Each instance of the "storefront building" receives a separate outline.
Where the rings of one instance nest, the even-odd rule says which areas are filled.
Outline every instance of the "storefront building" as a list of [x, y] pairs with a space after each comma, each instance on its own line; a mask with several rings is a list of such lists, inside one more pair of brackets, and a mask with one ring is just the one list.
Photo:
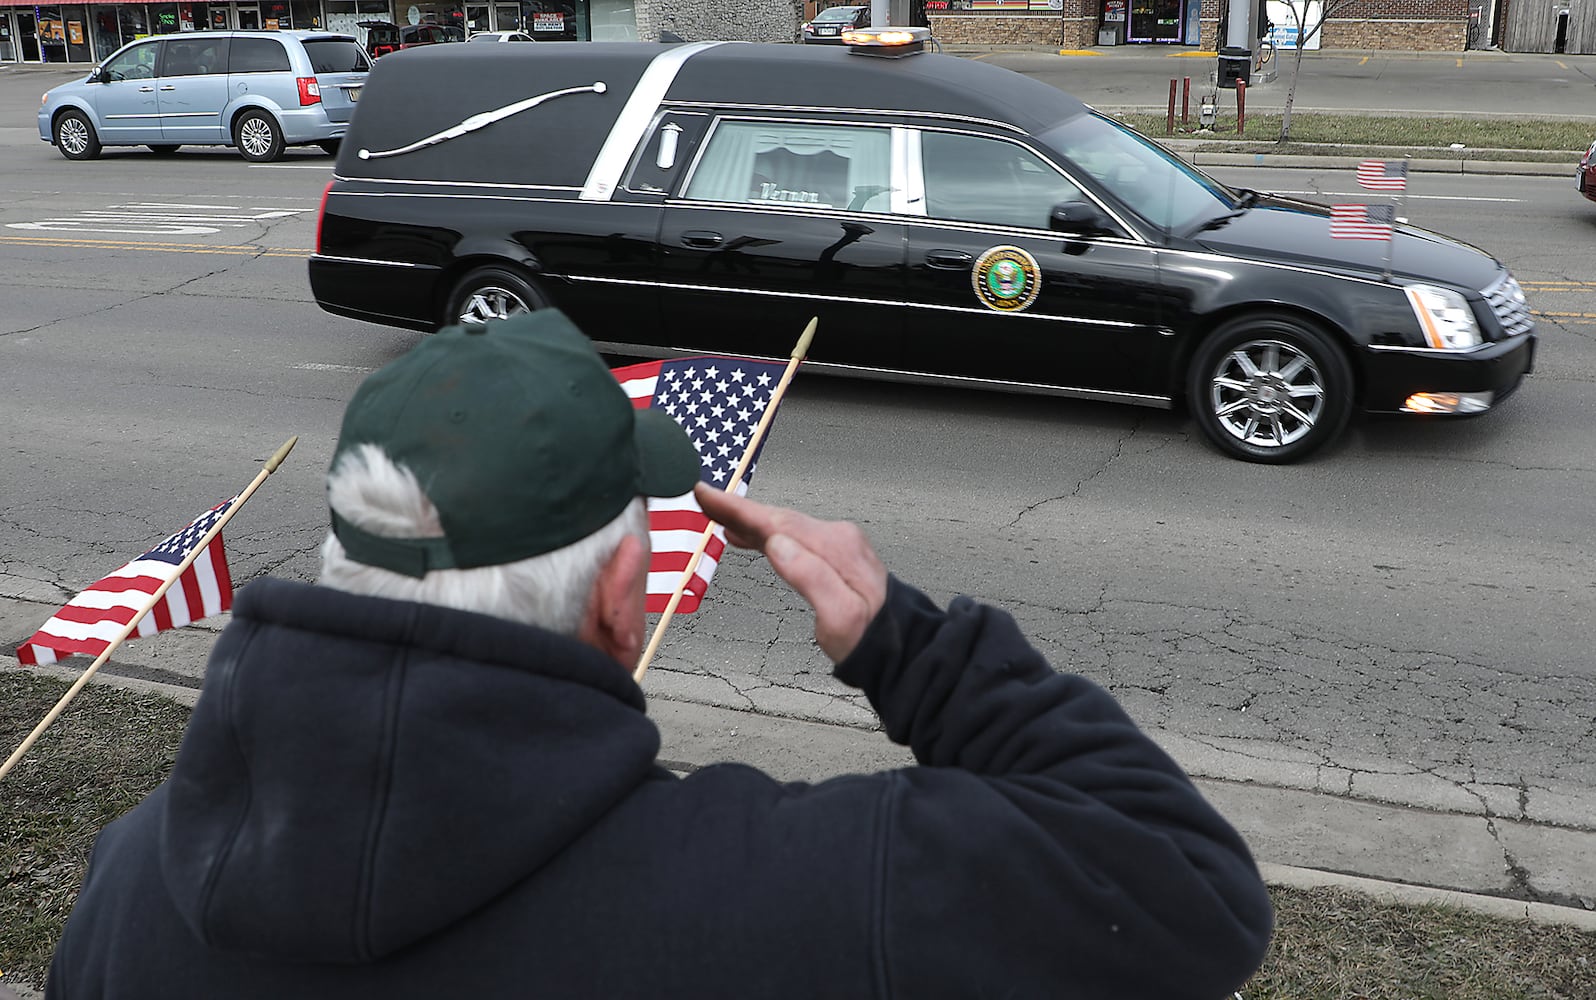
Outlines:
[[[926, 16], [937, 38], [945, 44], [1019, 44], [1079, 49], [1122, 44], [1175, 45], [1214, 50], [1225, 43], [1224, 25], [1230, 0], [923, 0]], [[1482, 0], [1342, 0], [1264, 0], [1276, 28], [1294, 24], [1298, 15], [1310, 26], [1318, 23], [1327, 5], [1329, 13], [1309, 47], [1361, 49], [1462, 51], [1468, 41], [1472, 2], [1477, 9]], [[1512, 0], [1524, 4], [1554, 0]]]
[[367, 30], [358, 26], [361, 21], [387, 21], [400, 24], [436, 23], [453, 29], [461, 40], [476, 31], [521, 30], [545, 40], [624, 40], [637, 38], [632, 0], [490, 0], [486, 2], [410, 2], [406, 0], [235, 0], [223, 3], [185, 3], [107, 2], [88, 4], [40, 4], [32, 0], [0, 0], [0, 62], [95, 65], [135, 38], [178, 32], [239, 29], [327, 29], [351, 34], [364, 43]]

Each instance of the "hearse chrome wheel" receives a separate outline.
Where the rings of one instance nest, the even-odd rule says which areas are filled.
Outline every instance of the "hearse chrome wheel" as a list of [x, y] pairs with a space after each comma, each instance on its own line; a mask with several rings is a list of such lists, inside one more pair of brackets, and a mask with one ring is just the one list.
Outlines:
[[525, 301], [511, 290], [497, 287], [484, 287], [475, 290], [468, 295], [458, 318], [461, 323], [484, 323], [492, 319], [503, 319], [529, 312], [530, 308]]
[[1260, 315], [1222, 326], [1199, 350], [1191, 368], [1188, 397], [1196, 421], [1213, 443], [1236, 457], [1253, 461], [1279, 463], [1294, 461], [1328, 442], [1340, 432], [1351, 411], [1351, 373], [1342, 351], [1323, 333], [1292, 318]]
[[546, 307], [549, 303], [545, 297], [526, 280], [506, 267], [484, 267], [471, 272], [458, 284], [447, 308], [445, 322], [472, 325], [524, 314]]

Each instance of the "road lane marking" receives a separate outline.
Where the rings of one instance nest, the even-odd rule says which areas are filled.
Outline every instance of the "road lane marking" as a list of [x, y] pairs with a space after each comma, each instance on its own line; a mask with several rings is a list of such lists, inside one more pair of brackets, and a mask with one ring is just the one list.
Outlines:
[[18, 230], [168, 235], [206, 235], [220, 232], [222, 228], [241, 228], [298, 216], [310, 209], [242, 209], [236, 206], [206, 204], [132, 202], [103, 209], [86, 209], [72, 216], [6, 224], [6, 228]]
[[[1407, 200], [1422, 200], [1476, 202], [1505, 203], [1515, 204], [1524, 202], [1526, 199], [1495, 197], [1473, 196], [1450, 196], [1403, 193], [1402, 197]], [[1371, 196], [1367, 191], [1337, 191], [1272, 189], [1264, 193], [1299, 196], [1311, 198], [1341, 198], [1345, 197], [1364, 198]]]
[[356, 366], [322, 363], [303, 363], [291, 366], [295, 370], [319, 371], [364, 374], [375, 372], [375, 368], [367, 366]]
[[302, 249], [243, 245], [219, 245], [191, 243], [160, 243], [126, 240], [78, 240], [62, 237], [40, 236], [32, 237], [20, 236], [0, 236], [0, 245], [25, 246], [65, 249], [101, 249], [119, 251], [129, 250], [168, 253], [211, 254], [308, 258], [312, 251]]

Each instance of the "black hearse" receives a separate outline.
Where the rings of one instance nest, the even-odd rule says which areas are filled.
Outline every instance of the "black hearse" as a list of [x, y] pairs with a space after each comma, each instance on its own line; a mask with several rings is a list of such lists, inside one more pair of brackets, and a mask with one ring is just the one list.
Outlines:
[[597, 44], [551, 48], [434, 46], [384, 57], [371, 74], [323, 203], [310, 280], [318, 304], [336, 314], [425, 331], [551, 305], [568, 312], [602, 347], [630, 354], [720, 353], [783, 358], [810, 315], [821, 316], [811, 369], [1190, 409], [1203, 432], [1222, 450], [1249, 461], [1290, 462], [1334, 438], [1353, 409], [1426, 414], [1484, 412], [1514, 390], [1531, 367], [1536, 335], [1521, 289], [1501, 263], [1466, 245], [1372, 215], [1333, 234], [1331, 208], [1224, 186], [1137, 133], [1039, 81], [983, 63], [922, 52], [923, 28], [852, 32], [842, 48], [735, 43]]

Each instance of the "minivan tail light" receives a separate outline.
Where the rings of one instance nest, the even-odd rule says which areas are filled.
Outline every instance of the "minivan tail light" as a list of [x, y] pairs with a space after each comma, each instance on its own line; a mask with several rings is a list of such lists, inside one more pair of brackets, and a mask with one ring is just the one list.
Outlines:
[[315, 77], [300, 77], [295, 80], [298, 86], [300, 106], [307, 106], [320, 103], [321, 99], [319, 84]]
[[326, 213], [326, 205], [332, 187], [335, 181], [329, 181], [324, 189], [318, 210], [315, 238], [316, 253], [320, 254], [323, 250], [322, 237], [323, 224]]

